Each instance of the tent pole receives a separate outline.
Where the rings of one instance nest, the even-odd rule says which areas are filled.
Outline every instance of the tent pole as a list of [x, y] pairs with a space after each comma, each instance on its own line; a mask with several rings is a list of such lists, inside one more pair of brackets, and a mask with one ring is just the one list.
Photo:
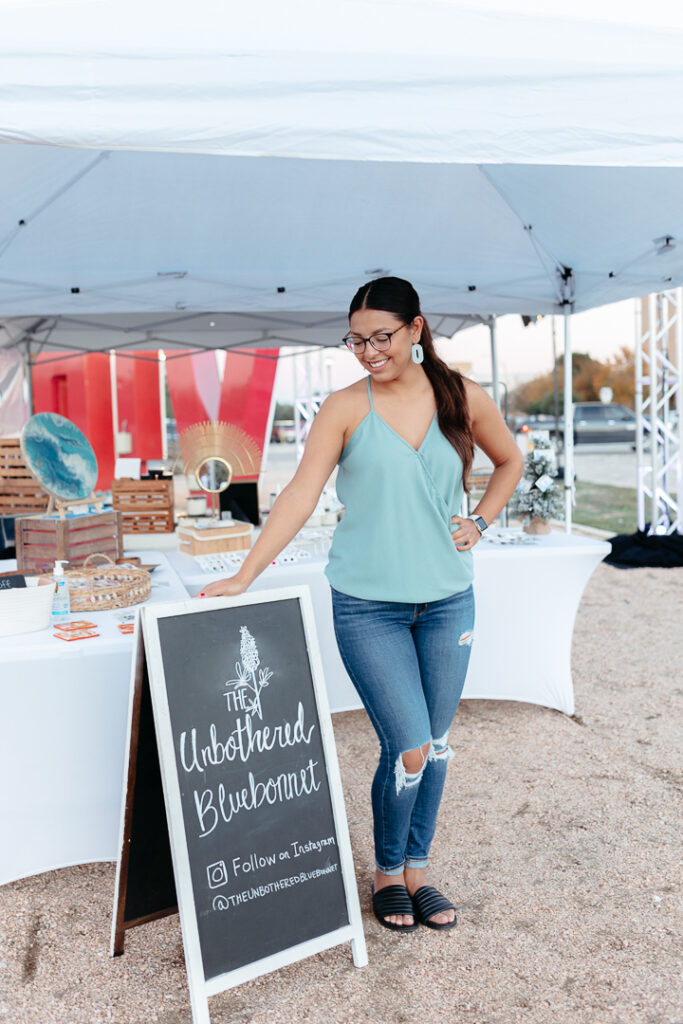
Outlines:
[[34, 399], [32, 379], [32, 366], [31, 343], [30, 339], [26, 341], [25, 360], [26, 397], [28, 417], [34, 415]]
[[565, 312], [564, 317], [564, 472], [565, 498], [565, 532], [571, 534], [574, 482], [574, 443], [572, 385], [573, 381], [570, 314]]
[[491, 374], [493, 399], [499, 410], [501, 409], [497, 344], [497, 319], [495, 315], [489, 318], [490, 343], [491, 353]]
[[649, 534], [656, 534], [659, 520], [659, 511], [658, 498], [659, 480], [658, 449], [660, 433], [658, 418], [660, 355], [658, 349], [664, 320], [663, 309], [664, 302], [662, 294], [649, 294], [649, 390], [651, 481], [650, 522]]
[[[491, 367], [492, 395], [494, 401], [498, 409], [501, 410], [500, 389], [497, 342], [497, 317], [493, 315], [488, 318], [488, 323], [490, 335]], [[499, 517], [501, 527], [508, 527], [508, 513], [507, 506], [502, 509]]]
[[646, 299], [634, 300], [635, 318], [635, 380], [634, 401], [636, 420], [636, 454], [637, 512], [637, 527], [639, 531], [644, 532], [646, 519], [645, 502], [645, 482], [648, 470], [644, 463], [644, 427], [643, 394], [645, 372], [644, 367], [644, 342], [643, 305]]
[[164, 349], [157, 350], [158, 364], [159, 397], [160, 399], [160, 424], [162, 447], [162, 461], [168, 460], [168, 442], [166, 424], [166, 367], [165, 363], [166, 359]]

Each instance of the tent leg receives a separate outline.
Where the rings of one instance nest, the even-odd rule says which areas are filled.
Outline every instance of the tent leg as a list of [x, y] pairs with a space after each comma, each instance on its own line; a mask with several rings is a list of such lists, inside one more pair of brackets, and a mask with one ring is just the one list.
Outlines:
[[25, 367], [26, 394], [27, 412], [30, 418], [34, 413], [34, 399], [32, 379], [32, 367], [31, 344], [29, 339], [26, 344]]
[[497, 318], [493, 315], [489, 320], [491, 360], [492, 397], [499, 411], [501, 407], [497, 344]]
[[574, 489], [574, 444], [572, 386], [573, 381], [570, 314], [564, 313], [564, 320], [564, 475], [565, 497], [565, 532], [570, 534], [572, 526], [572, 516]]
[[[492, 397], [498, 409], [501, 410], [499, 371], [498, 364], [497, 337], [497, 320], [496, 316], [491, 316], [489, 319], [491, 365]], [[504, 507], [499, 516], [501, 527], [507, 527], [508, 523], [508, 516], [507, 507]]]
[[117, 369], [116, 354], [114, 350], [109, 350], [110, 389], [114, 455], [114, 459], [118, 458], [119, 450], [118, 440], [119, 430], [118, 399], [117, 374]]

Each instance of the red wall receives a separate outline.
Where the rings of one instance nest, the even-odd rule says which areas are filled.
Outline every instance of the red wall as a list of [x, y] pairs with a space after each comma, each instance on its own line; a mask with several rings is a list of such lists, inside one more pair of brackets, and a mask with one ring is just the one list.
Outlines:
[[[109, 355], [104, 353], [69, 356], [52, 353], [38, 356], [33, 367], [32, 377], [35, 412], [47, 411], [60, 413], [75, 422], [92, 443], [98, 462], [97, 489], [109, 489], [115, 467]], [[119, 430], [127, 429], [132, 435], [132, 455], [144, 460], [162, 458], [162, 449], [159, 374], [156, 351], [135, 353], [139, 358], [117, 355], [117, 397]], [[219, 418], [243, 428], [263, 449], [277, 365], [278, 349], [254, 350], [249, 354], [227, 353], [220, 397]], [[191, 362], [194, 352], [179, 357], [174, 351], [166, 360], [166, 376], [179, 432], [193, 423], [209, 418], [197, 388]]]
[[109, 354], [91, 353], [81, 356], [57, 358], [52, 353], [38, 356], [33, 367], [32, 380], [34, 403], [34, 412], [54, 412], [63, 415], [74, 422], [88, 438], [96, 454], [98, 465], [97, 489], [108, 489], [111, 485], [114, 468], [114, 450], [109, 362]]
[[[227, 352], [224, 375], [221, 388], [219, 419], [240, 427], [256, 441], [260, 449], [263, 450], [268, 420], [277, 365], [278, 349], [254, 350], [249, 355]], [[179, 432], [192, 424], [209, 418], [197, 388], [191, 364], [194, 353], [188, 353], [179, 358], [176, 352], [168, 355], [166, 363], [166, 374], [170, 396]]]
[[156, 351], [136, 353], [135, 357], [117, 354], [116, 361], [118, 420], [120, 431], [126, 430], [132, 434], [132, 450], [131, 455], [145, 460], [162, 458], [162, 425], [159, 378], [159, 365]]

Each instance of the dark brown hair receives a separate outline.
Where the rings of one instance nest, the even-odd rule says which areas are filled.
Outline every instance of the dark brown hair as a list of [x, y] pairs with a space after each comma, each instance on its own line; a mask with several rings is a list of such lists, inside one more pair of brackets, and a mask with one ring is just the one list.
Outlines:
[[474, 444], [471, 430], [466, 392], [463, 377], [458, 371], [452, 369], [437, 355], [429, 326], [420, 309], [420, 302], [416, 291], [408, 281], [397, 277], [384, 277], [369, 282], [360, 287], [350, 303], [349, 317], [358, 310], [364, 308], [389, 312], [409, 326], [417, 316], [423, 317], [424, 321], [420, 341], [424, 355], [423, 367], [431, 383], [436, 399], [438, 423], [442, 432], [459, 454], [463, 467], [463, 484], [466, 490], [474, 453]]

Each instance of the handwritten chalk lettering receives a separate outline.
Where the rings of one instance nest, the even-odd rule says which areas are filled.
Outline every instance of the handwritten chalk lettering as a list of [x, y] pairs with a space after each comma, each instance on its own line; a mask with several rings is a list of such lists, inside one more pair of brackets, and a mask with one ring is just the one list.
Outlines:
[[247, 711], [249, 706], [247, 700], [244, 690], [234, 690], [224, 693], [226, 700], [228, 712], [236, 712]]
[[[232, 858], [233, 875], [237, 876], [238, 872], [249, 873], [275, 864], [277, 860], [289, 860], [292, 855], [289, 850], [285, 849], [264, 854], [253, 851], [247, 855], [243, 854]], [[321, 839], [310, 840], [304, 843], [300, 842], [294, 842], [290, 844], [292, 848], [294, 857], [314, 852], [319, 853], [324, 847], [336, 845], [336, 836], [329, 836]]]
[[236, 876], [239, 872], [248, 873], [276, 864], [276, 854], [259, 855], [252, 853], [247, 861], [237, 857], [232, 859], [233, 872]]
[[330, 845], [336, 845], [336, 841], [334, 835], [323, 839], [302, 843], [295, 841], [290, 844], [291, 845], [294, 857], [298, 857], [304, 854], [312, 852], [319, 852], [324, 847]]
[[308, 764], [298, 771], [282, 773], [275, 777], [271, 777], [265, 782], [257, 782], [252, 772], [248, 772], [248, 785], [240, 790], [227, 793], [223, 783], [219, 784], [215, 793], [213, 789], [207, 788], [200, 793], [194, 790], [195, 807], [200, 828], [200, 838], [212, 834], [221, 817], [226, 824], [241, 810], [250, 811], [257, 809], [265, 803], [272, 805], [277, 803], [290, 801], [312, 793], [320, 789], [321, 782], [317, 781], [315, 772], [318, 762], [309, 759]]
[[322, 868], [313, 869], [307, 872], [302, 872], [295, 876], [291, 876], [250, 888], [239, 893], [214, 897], [213, 910], [228, 910], [255, 899], [259, 899], [270, 894], [337, 872], [340, 865], [336, 864], [327, 864]]
[[218, 740], [216, 724], [212, 722], [209, 728], [209, 743], [205, 747], [199, 745], [196, 728], [190, 729], [189, 740], [187, 731], [182, 732], [179, 739], [179, 753], [182, 766], [186, 773], [196, 771], [203, 774], [209, 766], [215, 766], [239, 760], [245, 764], [255, 752], [271, 751], [276, 746], [282, 749], [300, 744], [309, 744], [316, 726], [306, 727], [303, 704], [299, 702], [295, 722], [288, 722], [270, 727], [255, 728], [251, 717], [238, 717], [234, 729], [225, 740]]

